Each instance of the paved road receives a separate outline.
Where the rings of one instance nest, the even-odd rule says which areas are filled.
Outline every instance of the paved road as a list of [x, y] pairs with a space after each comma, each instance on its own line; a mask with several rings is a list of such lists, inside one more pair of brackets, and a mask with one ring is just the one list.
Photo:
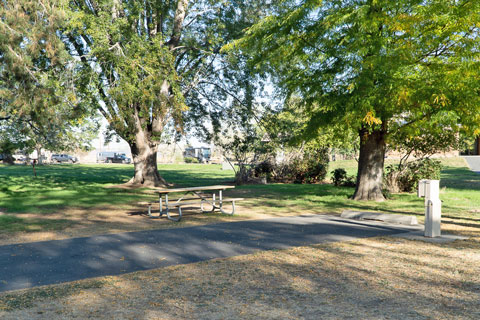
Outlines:
[[310, 216], [292, 217], [216, 224], [204, 226], [135, 232], [23, 244], [0, 246], [0, 292], [53, 284], [100, 276], [113, 275], [180, 264], [192, 263], [205, 260], [246, 254], [261, 250], [281, 249], [325, 242], [350, 240], [358, 238], [397, 234], [412, 230], [412, 227], [387, 225], [379, 223], [351, 221], [332, 216], [314, 215]]
[[480, 173], [480, 156], [464, 156], [463, 158], [466, 160], [471, 170], [474, 171], [478, 173]]

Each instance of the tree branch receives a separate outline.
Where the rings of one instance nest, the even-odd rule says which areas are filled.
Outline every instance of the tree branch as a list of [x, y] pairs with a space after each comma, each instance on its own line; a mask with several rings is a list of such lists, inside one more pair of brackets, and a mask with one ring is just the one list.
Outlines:
[[186, 10], [188, 6], [188, 0], [178, 0], [177, 5], [176, 12], [175, 12], [173, 28], [171, 38], [167, 43], [171, 51], [172, 50], [179, 45], [180, 40], [183, 28], [183, 24], [186, 14]]

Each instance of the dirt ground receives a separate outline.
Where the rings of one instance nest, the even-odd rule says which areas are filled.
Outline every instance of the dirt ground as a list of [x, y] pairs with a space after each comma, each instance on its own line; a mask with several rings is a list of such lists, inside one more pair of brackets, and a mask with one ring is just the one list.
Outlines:
[[384, 237], [347, 242], [296, 248], [288, 250], [260, 252], [255, 254], [177, 266], [113, 277], [85, 280], [67, 284], [18, 291], [0, 295], [0, 318], [5, 319], [229, 319], [480, 319], [480, 238], [475, 238], [450, 244], [434, 244], [396, 238]]
[[[469, 239], [445, 244], [438, 244], [392, 237], [382, 237], [264, 252], [225, 259], [217, 259], [194, 264], [182, 265], [112, 277], [106, 277], [4, 293], [0, 293], [0, 319], [260, 319], [480, 319], [480, 219], [443, 217], [441, 231], [469, 236]], [[64, 232], [34, 233], [0, 238], [2, 244], [23, 241], [36, 241], [106, 233], [158, 228], [168, 228], [242, 219], [254, 219], [271, 217], [262, 212], [253, 212], [246, 206], [237, 217], [193, 214], [179, 224], [163, 219], [150, 219], [142, 215], [142, 208], [99, 208], [94, 213], [75, 209], [61, 214], [79, 220]], [[292, 211], [276, 215], [293, 215]]]

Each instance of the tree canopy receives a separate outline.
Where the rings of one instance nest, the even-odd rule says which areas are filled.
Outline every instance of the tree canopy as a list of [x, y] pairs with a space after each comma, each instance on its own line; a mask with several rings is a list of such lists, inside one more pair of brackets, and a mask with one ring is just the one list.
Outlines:
[[250, 63], [259, 71], [271, 74], [288, 96], [295, 95], [301, 97], [310, 118], [306, 134], [311, 137], [315, 136], [320, 127], [331, 124], [340, 124], [358, 131], [361, 139], [359, 171], [355, 199], [382, 200], [383, 161], [386, 141], [390, 135], [407, 132], [411, 137], [424, 130], [441, 126], [456, 131], [461, 130], [478, 134], [480, 125], [480, 97], [478, 93], [480, 60], [480, 21], [478, 1], [412, 0], [389, 1], [385, 0], [330, 1], [304, 0], [300, 1], [282, 1], [274, 13], [249, 29], [245, 37], [227, 46], [227, 50], [240, 50], [251, 55]]
[[165, 181], [159, 176], [156, 164], [156, 155], [159, 143], [168, 127], [182, 132], [185, 123], [200, 125], [209, 117], [215, 124], [225, 106], [239, 100], [247, 100], [252, 97], [248, 90], [249, 82], [245, 80], [248, 76], [239, 68], [235, 68], [236, 61], [224, 59], [225, 55], [219, 52], [221, 46], [241, 35], [242, 29], [252, 24], [259, 16], [258, 11], [269, 2], [229, 0], [225, 1], [199, 0], [157, 1], [83, 0], [69, 2], [66, 25], [60, 30], [60, 36], [71, 54], [79, 62], [76, 72], [80, 75], [76, 82], [83, 99], [96, 107], [108, 121], [111, 129], [127, 141], [131, 147], [135, 168], [135, 175], [130, 183], [144, 185], [166, 185]]
[[74, 82], [75, 73], [73, 68], [74, 62], [57, 35], [58, 30], [65, 20], [65, 12], [56, 6], [62, 3], [58, 1], [40, 1], [18, 0], [0, 3], [0, 83], [0, 117], [6, 118], [0, 124], [2, 143], [21, 149], [30, 150], [45, 147], [51, 150], [61, 150], [88, 147], [91, 136], [96, 131], [96, 127], [88, 118], [85, 111], [89, 108], [77, 98]]

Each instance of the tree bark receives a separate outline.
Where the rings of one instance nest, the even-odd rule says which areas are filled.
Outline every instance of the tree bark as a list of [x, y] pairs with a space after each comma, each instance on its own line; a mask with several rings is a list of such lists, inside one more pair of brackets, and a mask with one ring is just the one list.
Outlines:
[[134, 175], [128, 183], [140, 187], [167, 187], [168, 185], [166, 181], [161, 177], [158, 171], [157, 160], [157, 153], [158, 147], [149, 145], [147, 142], [139, 143], [137, 142], [130, 145], [134, 166]]
[[41, 146], [37, 146], [36, 148], [37, 154], [37, 163], [40, 165], [44, 164], [43, 163], [43, 159], [41, 155], [41, 151], [42, 147]]
[[382, 192], [385, 150], [386, 146], [385, 140], [386, 132], [382, 130], [379, 130], [371, 132], [363, 129], [359, 131], [360, 139], [360, 153], [358, 165], [357, 182], [356, 189], [352, 199], [357, 200], [384, 201], [385, 199]]
[[[153, 134], [151, 125], [144, 125], [145, 120], [139, 116], [139, 105], [132, 105], [132, 110], [134, 110], [133, 118], [134, 132], [134, 139], [128, 140], [131, 150], [134, 166], [134, 177], [127, 183], [129, 184], [141, 187], [164, 187], [168, 186], [167, 182], [162, 178], [158, 172], [157, 160], [158, 142], [152, 139]], [[163, 128], [158, 128], [162, 133]]]
[[4, 154], [3, 161], [4, 164], [13, 165], [14, 165], [14, 159], [12, 155], [13, 154], [7, 153], [9, 154]]

